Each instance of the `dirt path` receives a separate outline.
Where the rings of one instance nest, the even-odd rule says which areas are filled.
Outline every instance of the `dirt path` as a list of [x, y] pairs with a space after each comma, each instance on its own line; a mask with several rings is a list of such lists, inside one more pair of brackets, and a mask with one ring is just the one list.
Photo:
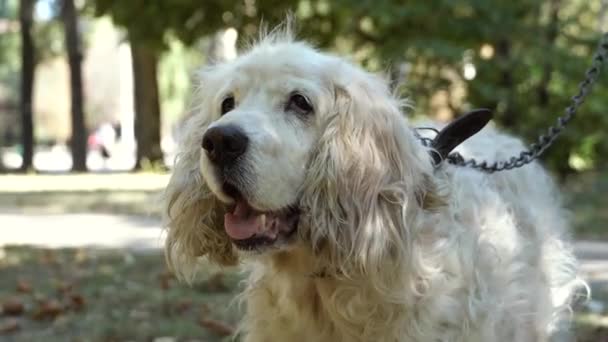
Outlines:
[[[0, 245], [17, 244], [31, 244], [54, 248], [87, 246], [109, 248], [150, 249], [161, 248], [163, 241], [163, 232], [157, 219], [137, 216], [101, 214], [23, 214], [15, 211], [3, 210], [0, 214]], [[581, 267], [585, 276], [594, 286], [601, 285], [608, 288], [608, 242], [584, 241], [578, 241], [575, 246], [577, 255], [581, 262]]]
[[138, 216], [98, 214], [24, 214], [5, 210], [0, 212], [0, 245], [16, 245], [27, 244], [53, 248], [68, 247], [80, 247], [84, 246], [108, 248], [125, 248], [138, 250], [162, 248], [163, 240], [163, 232], [157, 219]]

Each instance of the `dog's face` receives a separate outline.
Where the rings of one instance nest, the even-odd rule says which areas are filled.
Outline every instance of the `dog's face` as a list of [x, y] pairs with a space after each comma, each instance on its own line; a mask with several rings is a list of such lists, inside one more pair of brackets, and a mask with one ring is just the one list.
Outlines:
[[167, 244], [169, 261], [178, 268], [204, 254], [222, 264], [235, 263], [237, 255], [265, 254], [272, 251], [289, 249], [297, 241], [314, 253], [324, 250], [327, 262], [346, 267], [344, 263], [362, 263], [380, 267], [383, 255], [401, 253], [406, 243], [405, 218], [429, 192], [424, 185], [432, 169], [428, 155], [411, 133], [400, 110], [400, 103], [391, 94], [385, 81], [340, 58], [318, 52], [305, 44], [285, 39], [267, 39], [234, 61], [210, 67], [201, 72], [202, 85], [197, 109], [187, 124], [177, 164], [166, 192], [166, 225], [169, 229]]
[[275, 248], [284, 246], [293, 240], [299, 222], [301, 193], [311, 152], [319, 135], [320, 123], [328, 113], [333, 90], [322, 69], [316, 65], [323, 57], [304, 45], [296, 44], [284, 44], [254, 52], [234, 62], [213, 70], [205, 87], [214, 93], [205, 107], [211, 122], [201, 134], [200, 170], [205, 181], [215, 196], [230, 206], [224, 217], [224, 229], [237, 248], [250, 251], [263, 251], [271, 247]]

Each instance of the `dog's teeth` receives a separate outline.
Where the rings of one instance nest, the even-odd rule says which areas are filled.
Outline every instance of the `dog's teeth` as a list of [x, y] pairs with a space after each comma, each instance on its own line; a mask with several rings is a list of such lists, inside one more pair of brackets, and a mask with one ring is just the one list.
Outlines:
[[260, 214], [260, 221], [261, 225], [260, 225], [263, 230], [266, 226], [266, 214], [262, 214], [261, 216]]

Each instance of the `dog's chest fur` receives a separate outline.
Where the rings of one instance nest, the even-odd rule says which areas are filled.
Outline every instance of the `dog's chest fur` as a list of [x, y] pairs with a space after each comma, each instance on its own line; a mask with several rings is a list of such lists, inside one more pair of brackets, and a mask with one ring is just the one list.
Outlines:
[[394, 342], [401, 341], [406, 328], [403, 324], [405, 306], [401, 304], [386, 303], [364, 279], [342, 279], [329, 272], [321, 276], [314, 274], [309, 255], [300, 251], [277, 256], [270, 262], [261, 263], [252, 268], [248, 288], [244, 294], [247, 301], [247, 313], [243, 322], [246, 342], [279, 341], [300, 342], [317, 341], [321, 342], [340, 341], [381, 341]]
[[367, 325], [372, 322], [360, 321], [353, 321], [349, 314], [367, 312], [370, 316], [377, 316], [379, 308], [365, 307], [365, 303], [369, 300], [361, 297], [360, 288], [345, 286], [331, 277], [315, 278], [309, 275], [302, 275], [298, 277], [283, 277], [279, 275], [260, 278], [252, 284], [247, 300], [248, 312], [245, 321], [245, 325], [248, 332], [245, 341], [249, 342], [270, 341], [288, 341], [292, 342], [307, 341], [363, 341], [362, 336]]
[[[491, 293], [485, 299], [465, 294], [474, 292], [465, 278], [454, 269], [450, 276], [440, 276], [434, 281], [428, 283], [427, 294], [422, 296], [414, 291], [409, 291], [404, 285], [395, 287], [401, 296], [392, 300], [384, 294], [378, 293], [367, 279], [344, 279], [328, 272], [326, 276], [320, 277], [314, 276], [311, 257], [301, 250], [274, 256], [272, 260], [267, 260], [252, 265], [248, 288], [243, 295], [247, 302], [247, 312], [242, 323], [245, 342], [270, 342], [274, 341], [301, 342], [315, 341], [322, 342], [347, 341], [360, 342], [382, 341], [391, 342], [440, 340], [459, 341], [486, 341], [490, 335], [497, 341], [538, 341], [532, 321], [513, 316], [507, 309], [498, 321], [503, 322], [491, 331], [483, 331], [481, 323], [477, 326], [476, 321], [482, 322], [497, 301]], [[481, 316], [474, 320], [468, 306], [474, 301], [486, 309], [476, 313]], [[446, 268], [450, 268], [447, 262], [443, 262]], [[404, 279], [398, 283], [407, 284]]]

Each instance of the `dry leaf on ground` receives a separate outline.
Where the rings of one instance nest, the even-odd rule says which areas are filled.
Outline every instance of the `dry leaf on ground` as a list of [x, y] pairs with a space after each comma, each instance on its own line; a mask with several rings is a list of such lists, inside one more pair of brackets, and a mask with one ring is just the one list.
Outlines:
[[73, 293], [69, 295], [70, 305], [70, 307], [74, 310], [78, 311], [82, 309], [83, 308], [85, 304], [85, 300], [83, 296], [79, 294]]
[[229, 290], [228, 286], [224, 283], [224, 274], [222, 273], [216, 273], [208, 279], [204, 285], [205, 285], [207, 291], [212, 292], [221, 292]]
[[17, 292], [22, 293], [31, 293], [32, 291], [32, 286], [27, 281], [23, 280], [18, 280], [16, 288]]
[[5, 315], [9, 315], [13, 316], [20, 315], [25, 311], [25, 307], [22, 301], [17, 298], [9, 298], [2, 303], [2, 313]]
[[58, 300], [51, 299], [41, 302], [36, 312], [34, 313], [33, 318], [38, 320], [49, 319], [55, 319], [56, 317], [64, 312], [64, 308]]
[[203, 327], [215, 334], [223, 337], [232, 335], [234, 332], [234, 328], [226, 323], [224, 322], [212, 319], [207, 319], [203, 318], [199, 320], [199, 324]]

